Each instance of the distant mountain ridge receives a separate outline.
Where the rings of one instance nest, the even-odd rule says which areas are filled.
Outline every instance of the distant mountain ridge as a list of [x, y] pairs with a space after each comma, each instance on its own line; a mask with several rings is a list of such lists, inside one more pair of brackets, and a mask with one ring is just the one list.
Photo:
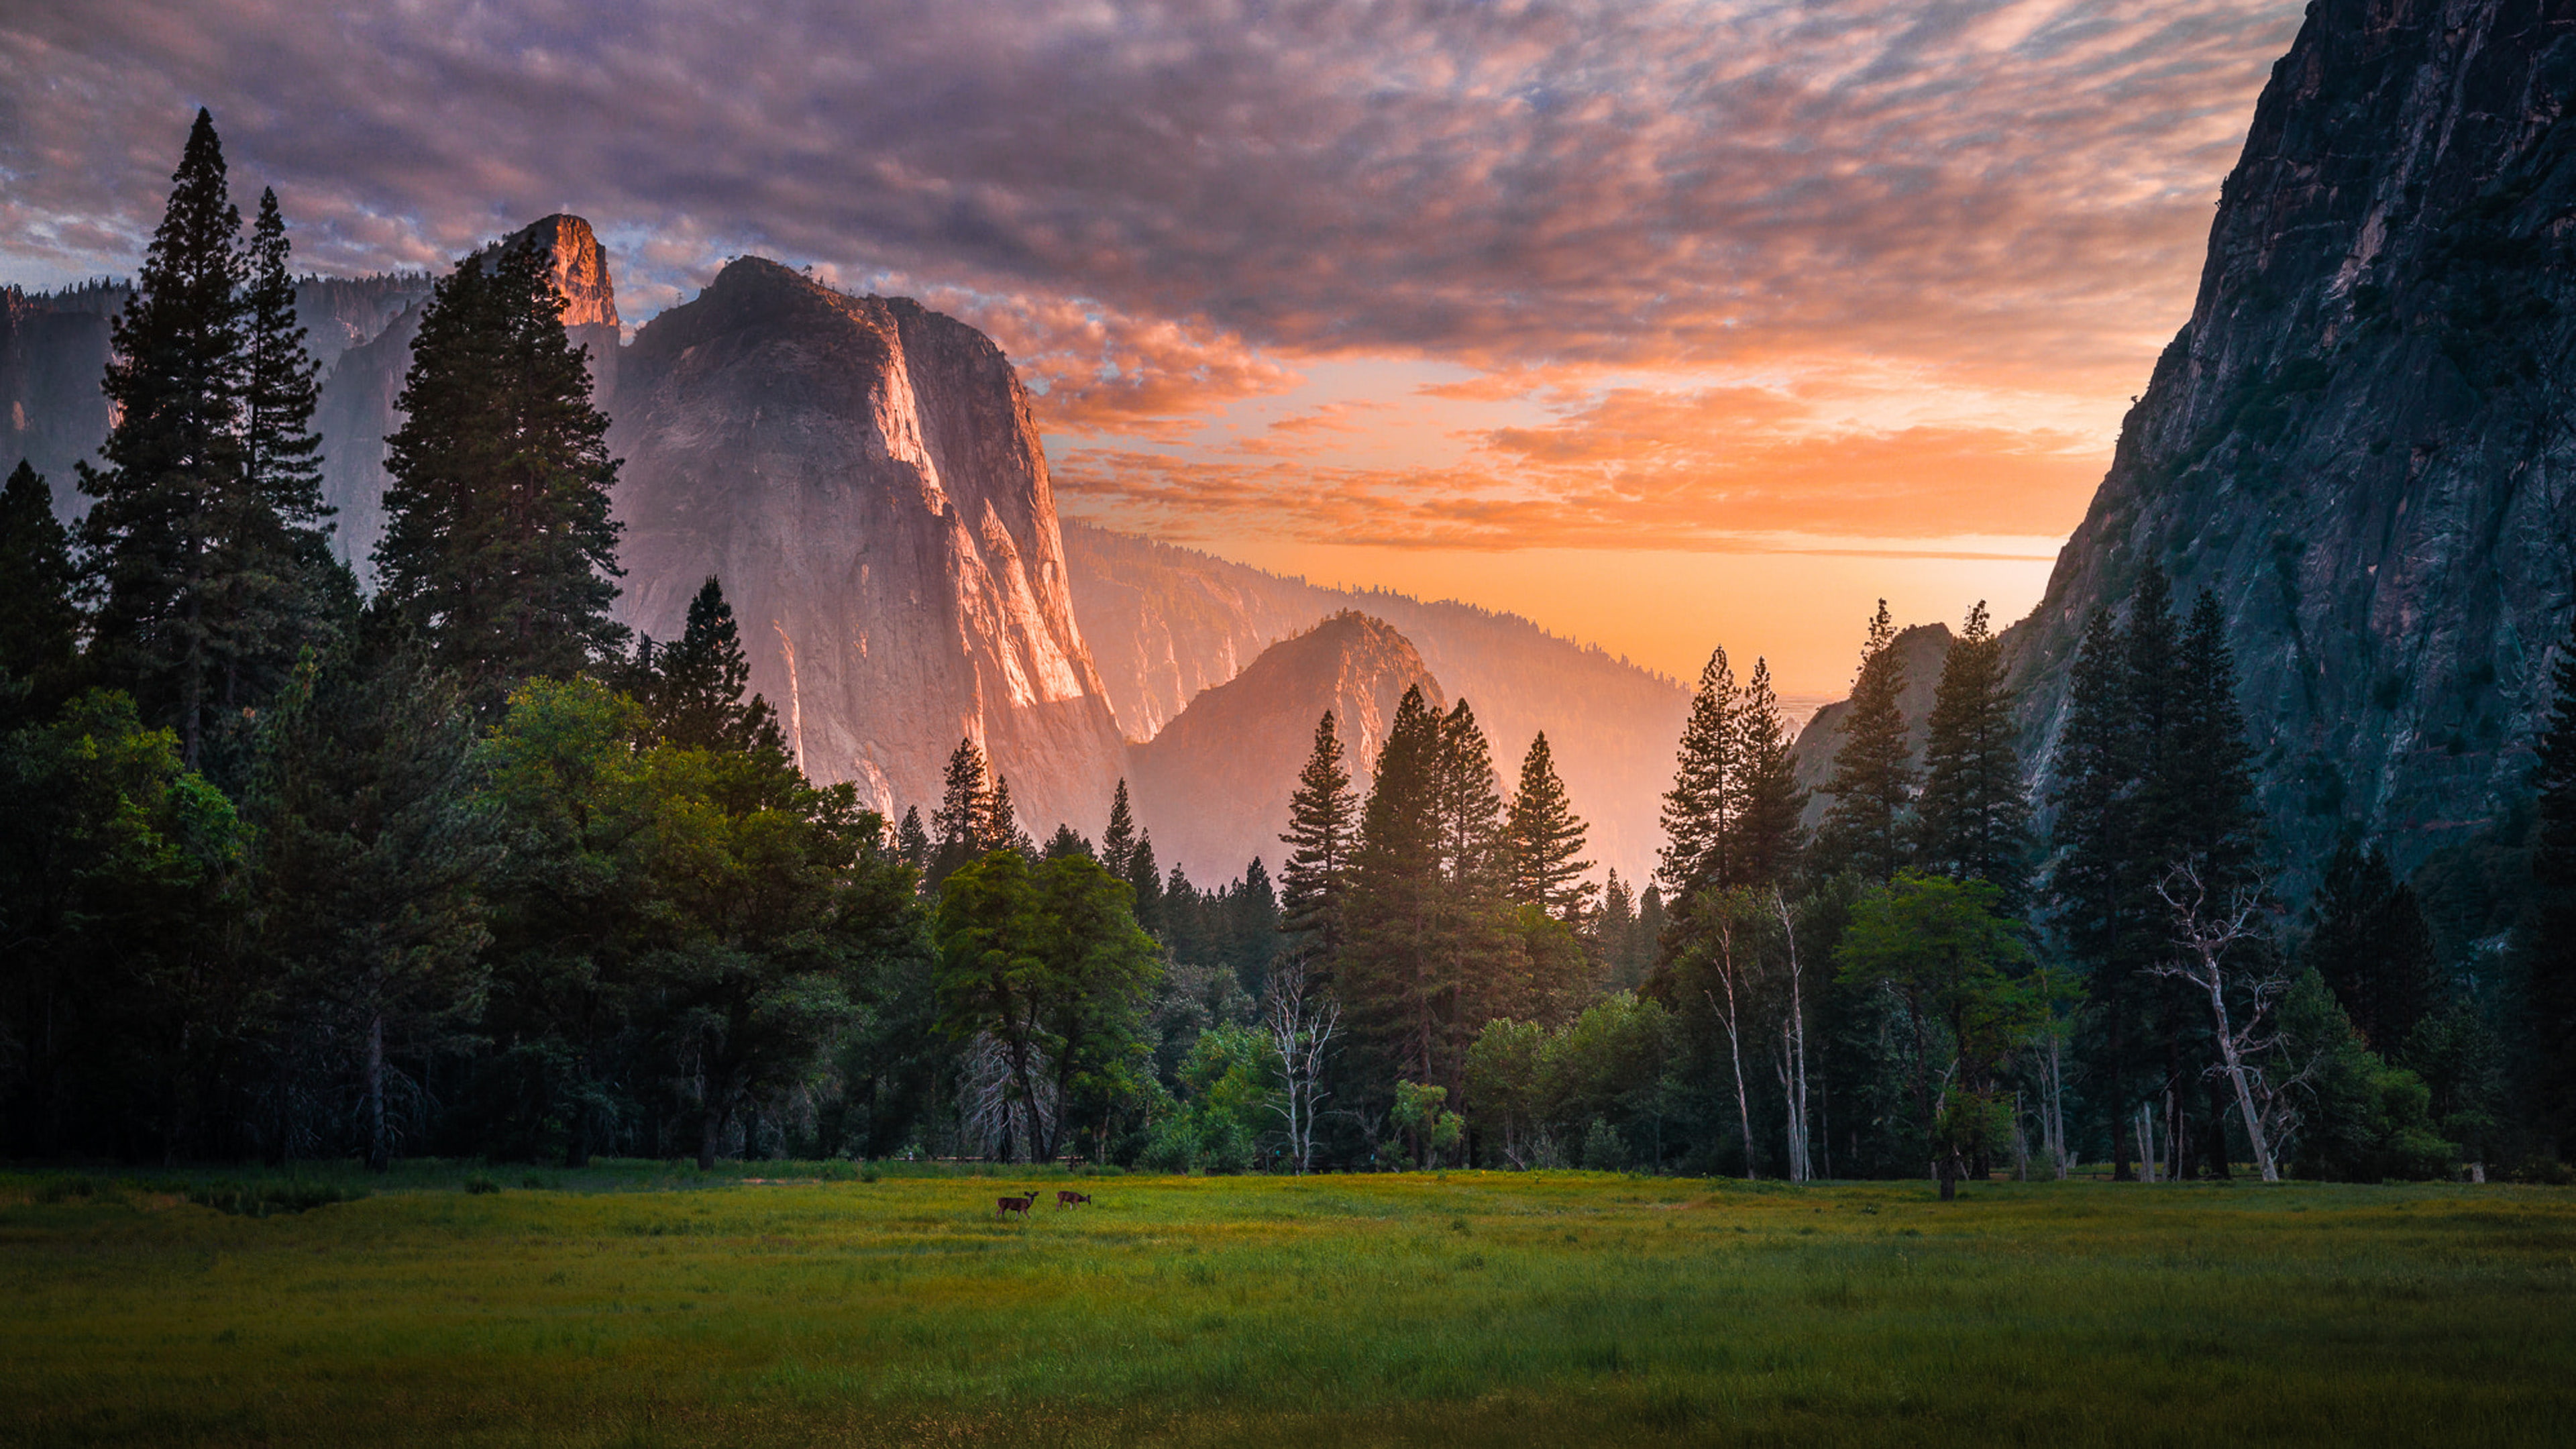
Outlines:
[[1489, 740], [1507, 789], [1534, 734], [1544, 730], [1576, 810], [1589, 822], [1591, 858], [1634, 879], [1650, 871], [1661, 840], [1659, 812], [1689, 702], [1681, 684], [1594, 647], [1550, 634], [1526, 618], [1456, 602], [1428, 602], [1388, 591], [1323, 588], [1210, 555], [1068, 519], [1062, 528], [1077, 618], [1128, 738], [1152, 737], [1203, 689], [1230, 679], [1271, 644], [1306, 630], [1327, 616], [1350, 609], [1384, 621], [1408, 639], [1452, 698], [1468, 699]]

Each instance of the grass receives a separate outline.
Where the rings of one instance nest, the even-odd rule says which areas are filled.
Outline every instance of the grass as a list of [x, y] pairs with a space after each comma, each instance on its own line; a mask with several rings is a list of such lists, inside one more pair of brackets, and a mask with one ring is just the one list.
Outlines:
[[[232, 1201], [306, 1205], [224, 1212], [213, 1180], [0, 1175], [0, 1442], [29, 1444], [1060, 1445], [1595, 1443], [1857, 1444], [2558, 1443], [2576, 1420], [2576, 1195], [2548, 1188], [1981, 1185], [1947, 1206], [1915, 1183], [1791, 1188], [1568, 1173], [1240, 1179], [1088, 1178], [1096, 1206], [1057, 1211], [1061, 1173], [974, 1175], [888, 1165], [875, 1182], [837, 1166], [757, 1164], [717, 1174], [632, 1162], [576, 1172], [417, 1164], [376, 1182], [346, 1169], [271, 1181], [234, 1173]], [[997, 1195], [1043, 1184], [1032, 1220], [995, 1221]]]

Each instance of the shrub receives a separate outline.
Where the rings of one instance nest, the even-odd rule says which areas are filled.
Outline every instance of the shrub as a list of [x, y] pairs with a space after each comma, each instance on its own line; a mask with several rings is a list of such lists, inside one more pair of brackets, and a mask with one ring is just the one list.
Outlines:
[[1625, 1167], [1628, 1157], [1626, 1146], [1619, 1133], [1603, 1119], [1595, 1117], [1586, 1130], [1581, 1150], [1581, 1165], [1585, 1170], [1602, 1171], [1618, 1171]]
[[499, 1185], [487, 1176], [477, 1174], [466, 1178], [463, 1184], [463, 1190], [470, 1195], [496, 1194], [500, 1191]]

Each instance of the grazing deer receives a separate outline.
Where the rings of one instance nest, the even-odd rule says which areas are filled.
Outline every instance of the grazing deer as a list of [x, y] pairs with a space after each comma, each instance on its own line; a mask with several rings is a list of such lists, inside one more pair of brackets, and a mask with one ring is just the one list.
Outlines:
[[1059, 1209], [1065, 1208], [1080, 1204], [1089, 1204], [1093, 1201], [1089, 1194], [1070, 1190], [1058, 1190], [1057, 1197]]
[[1024, 1196], [1005, 1196], [997, 1199], [997, 1217], [1005, 1216], [1012, 1213], [1017, 1213], [1026, 1217], [1036, 1197], [1036, 1190], [1032, 1189]]

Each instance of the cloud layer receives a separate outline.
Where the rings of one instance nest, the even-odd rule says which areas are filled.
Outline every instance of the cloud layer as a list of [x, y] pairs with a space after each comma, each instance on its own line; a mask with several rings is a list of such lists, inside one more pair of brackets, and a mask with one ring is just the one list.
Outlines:
[[[2119, 7], [2077, 0], [1825, 0], [1802, 4], [1606, 0], [1092, 3], [415, 0], [320, 9], [278, 0], [13, 0], [0, 7], [0, 275], [41, 282], [130, 268], [157, 213], [190, 109], [214, 108], [242, 187], [277, 185], [306, 263], [340, 273], [437, 264], [533, 216], [564, 208], [590, 216], [616, 251], [624, 311], [645, 316], [704, 281], [727, 253], [761, 251], [859, 288], [905, 289], [992, 330], [1043, 386], [1073, 495], [1124, 517], [1494, 544], [1592, 541], [1654, 528], [1688, 535], [2041, 533], [2073, 521], [2119, 407], [2187, 306], [2214, 198], [2266, 69], [2298, 23], [2298, 0], [2183, 0]], [[1296, 392], [1323, 362], [1404, 359], [1476, 373], [1463, 391], [1321, 398], [1248, 434], [1207, 432], [1222, 408]], [[1459, 420], [1430, 458], [1358, 403], [1475, 404], [1494, 416]]]

